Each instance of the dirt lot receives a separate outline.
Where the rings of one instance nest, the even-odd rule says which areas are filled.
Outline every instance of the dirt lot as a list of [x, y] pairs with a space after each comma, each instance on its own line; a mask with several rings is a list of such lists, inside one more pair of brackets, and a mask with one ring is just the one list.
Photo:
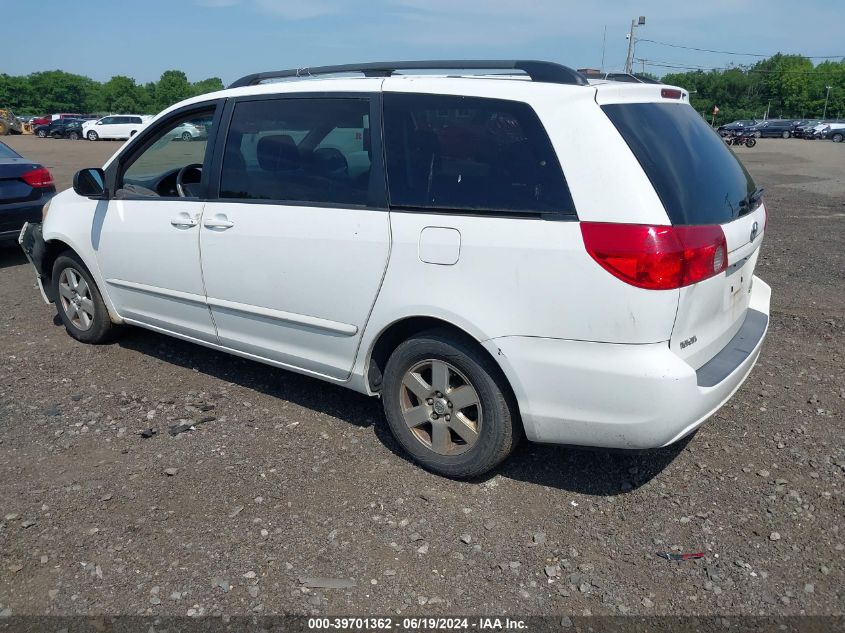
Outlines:
[[[404, 459], [387, 432], [378, 401], [313, 380], [135, 329], [109, 346], [86, 347], [67, 336], [37, 292], [32, 271], [15, 248], [0, 250], [0, 614], [399, 614], [845, 614], [845, 278], [845, 147], [822, 141], [762, 139], [756, 147], [738, 152], [765, 192], [771, 216], [758, 272], [773, 288], [772, 325], [759, 365], [734, 399], [689, 441], [670, 449], [633, 456], [527, 444], [489, 479], [464, 484], [429, 475]], [[10, 137], [9, 144], [52, 169], [61, 187], [77, 168], [101, 164], [119, 145]], [[655, 555], [665, 551], [706, 553], [702, 560], [671, 563]], [[349, 579], [338, 588], [308, 587], [312, 577]], [[168, 426], [196, 422], [196, 431], [170, 436]], [[146, 440], [137, 431], [153, 427], [159, 433]]]

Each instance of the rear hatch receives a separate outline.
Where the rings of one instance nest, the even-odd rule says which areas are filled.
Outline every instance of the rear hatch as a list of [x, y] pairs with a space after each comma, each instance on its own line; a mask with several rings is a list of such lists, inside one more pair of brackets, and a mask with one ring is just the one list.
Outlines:
[[680, 288], [678, 309], [669, 347], [693, 367], [698, 369], [720, 351], [740, 329], [748, 309], [753, 275], [766, 222], [766, 213], [761, 194], [750, 175], [728, 146], [691, 106], [683, 102], [662, 99], [640, 103], [607, 103], [601, 106], [635, 155], [663, 204], [672, 225], [693, 232], [719, 226], [724, 235], [727, 253], [727, 265], [718, 267], [721, 272]]

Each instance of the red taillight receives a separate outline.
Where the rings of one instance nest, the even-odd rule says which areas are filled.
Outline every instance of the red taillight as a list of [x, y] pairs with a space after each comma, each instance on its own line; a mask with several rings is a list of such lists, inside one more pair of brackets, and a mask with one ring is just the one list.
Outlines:
[[32, 187], [37, 188], [44, 188], [54, 186], [54, 181], [50, 171], [42, 166], [22, 174], [20, 178]]
[[677, 288], [693, 284], [723, 272], [727, 267], [727, 246], [724, 234], [720, 226], [661, 226], [581, 222], [581, 231], [587, 251], [603, 268], [625, 282], [641, 288], [662, 290]]
[[681, 90], [675, 89], [663, 88], [661, 91], [661, 98], [677, 99], [681, 99], [682, 95], [683, 94]]

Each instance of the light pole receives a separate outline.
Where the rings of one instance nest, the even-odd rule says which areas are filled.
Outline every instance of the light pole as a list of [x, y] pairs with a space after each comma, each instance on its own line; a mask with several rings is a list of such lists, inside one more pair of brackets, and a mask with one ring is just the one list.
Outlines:
[[826, 112], [828, 104], [829, 96], [832, 86], [826, 86], [826, 90], [827, 90], [822, 120], [826, 119]]
[[645, 16], [640, 16], [637, 18], [632, 20], [630, 31], [628, 36], [629, 44], [625, 71], [629, 74], [633, 74], [633, 62], [634, 44], [635, 40], [634, 35], [634, 31], [636, 27], [645, 25]]

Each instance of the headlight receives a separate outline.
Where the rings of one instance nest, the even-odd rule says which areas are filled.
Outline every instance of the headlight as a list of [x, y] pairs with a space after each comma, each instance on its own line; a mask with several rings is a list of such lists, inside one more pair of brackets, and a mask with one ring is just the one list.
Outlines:
[[52, 199], [51, 199], [43, 206], [42, 213], [42, 222], [45, 221], [47, 216]]

